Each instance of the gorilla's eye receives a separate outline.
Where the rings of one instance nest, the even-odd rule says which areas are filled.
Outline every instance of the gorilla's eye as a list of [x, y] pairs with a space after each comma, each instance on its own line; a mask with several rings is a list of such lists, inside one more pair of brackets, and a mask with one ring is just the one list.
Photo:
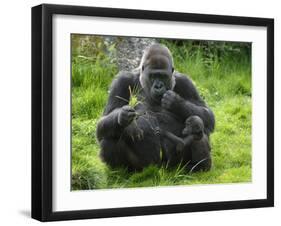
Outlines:
[[149, 77], [152, 82], [156, 80], [156, 79], [159, 80], [160, 80], [158, 75], [156, 74], [150, 74]]
[[154, 73], [156, 72], [150, 72], [148, 75], [148, 81], [149, 81], [151, 85], [155, 83], [156, 81], [157, 83], [161, 82], [163, 86], [167, 89], [169, 89], [171, 85], [171, 81], [169, 80], [171, 80], [169, 74], [165, 73], [158, 72]]

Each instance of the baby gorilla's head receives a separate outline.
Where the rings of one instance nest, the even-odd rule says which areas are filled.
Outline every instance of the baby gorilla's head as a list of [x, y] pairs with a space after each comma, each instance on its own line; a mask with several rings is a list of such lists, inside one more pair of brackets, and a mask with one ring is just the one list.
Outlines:
[[193, 135], [196, 140], [200, 140], [203, 136], [204, 126], [203, 122], [201, 118], [197, 116], [191, 116], [187, 118], [185, 122], [185, 126], [182, 132], [182, 133], [184, 136]]

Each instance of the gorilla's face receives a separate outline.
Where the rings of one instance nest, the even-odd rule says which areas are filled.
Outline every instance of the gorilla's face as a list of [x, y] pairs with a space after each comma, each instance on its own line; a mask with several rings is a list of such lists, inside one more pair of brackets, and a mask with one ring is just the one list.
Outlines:
[[201, 139], [203, 135], [204, 126], [203, 122], [201, 118], [197, 116], [190, 116], [185, 122], [185, 127], [182, 132], [183, 135], [186, 136], [192, 134], [198, 139]]
[[172, 59], [170, 53], [166, 49], [161, 46], [156, 45], [150, 48], [147, 54], [144, 58], [141, 67], [141, 75], [140, 80], [142, 87], [145, 92], [146, 96], [153, 100], [154, 102], [159, 104], [165, 92], [168, 90], [172, 90], [175, 84], [175, 80], [173, 76], [173, 71], [174, 71], [172, 63]]
[[147, 94], [156, 102], [160, 102], [163, 96], [166, 91], [172, 89], [172, 84], [171, 80], [172, 76], [172, 72], [170, 70], [170, 74], [168, 70], [154, 69], [148, 69], [144, 72], [145, 74], [147, 87], [146, 85], [145, 89]]

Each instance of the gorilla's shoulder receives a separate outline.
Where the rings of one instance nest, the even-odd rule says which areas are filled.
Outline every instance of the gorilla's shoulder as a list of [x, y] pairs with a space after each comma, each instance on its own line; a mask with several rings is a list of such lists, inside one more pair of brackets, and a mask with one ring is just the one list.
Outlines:
[[115, 86], [120, 88], [121, 85], [121, 87], [125, 86], [137, 84], [139, 76], [139, 71], [135, 70], [133, 71], [121, 71], [116, 75], [114, 80], [113, 81], [112, 86]]
[[177, 72], [174, 73], [175, 79], [175, 84], [174, 91], [181, 95], [184, 98], [188, 99], [199, 100], [201, 101], [201, 99], [195, 86], [192, 81], [188, 75]]
[[116, 79], [120, 79], [124, 81], [129, 81], [131, 82], [137, 80], [139, 77], [139, 73], [140, 75], [139, 69], [134, 69], [136, 70], [128, 71], [118, 71], [120, 72], [116, 75]]
[[187, 74], [183, 74], [179, 72], [175, 71], [177, 72], [174, 72], [174, 74], [176, 81], [178, 84], [185, 83], [191, 83], [192, 85], [192, 82], [188, 75]]
[[176, 82], [175, 87], [177, 89], [196, 89], [192, 81], [189, 77], [188, 75], [177, 72], [174, 73], [175, 79], [175, 84]]

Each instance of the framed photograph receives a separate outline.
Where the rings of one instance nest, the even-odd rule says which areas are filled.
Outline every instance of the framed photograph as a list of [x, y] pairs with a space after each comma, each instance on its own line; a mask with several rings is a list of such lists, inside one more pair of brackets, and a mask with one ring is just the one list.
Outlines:
[[265, 207], [274, 206], [274, 19], [152, 11], [43, 4], [32, 8], [32, 217], [41, 221], [47, 221], [173, 213]]

